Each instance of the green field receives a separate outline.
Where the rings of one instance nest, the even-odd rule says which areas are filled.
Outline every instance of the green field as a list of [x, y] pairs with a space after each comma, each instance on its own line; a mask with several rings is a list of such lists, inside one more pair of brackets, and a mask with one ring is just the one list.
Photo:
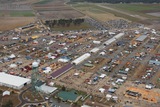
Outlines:
[[44, 4], [48, 3], [52, 1], [55, 1], [53, 0], [40, 0], [40, 1], [33, 4]]
[[157, 19], [160, 18], [155, 16], [149, 15], [146, 13], [159, 12], [160, 10], [160, 4], [104, 4], [104, 6], [107, 6], [118, 10], [133, 14], [134, 15], [139, 15], [145, 17], [149, 19]]
[[79, 25], [76, 26], [72, 24], [68, 27], [56, 26], [53, 28], [51, 28], [52, 30], [57, 31], [62, 31], [75, 30], [88, 29], [92, 29], [94, 28], [86, 23], [81, 23], [83, 24]]
[[106, 10], [93, 4], [74, 4], [73, 7], [81, 11], [89, 11], [93, 13], [105, 13]]
[[30, 17], [35, 16], [32, 11], [11, 11], [10, 14], [11, 17]]
[[34, 11], [0, 11], [0, 15], [1, 17], [5, 16], [16, 17], [31, 17], [35, 16], [33, 12]]
[[[156, 20], [160, 18], [155, 16], [153, 16], [146, 13], [155, 12], [156, 12], [160, 11], [160, 4], [110, 4], [104, 3], [106, 4], [90, 3], [73, 3], [75, 4], [71, 4], [74, 8], [82, 12], [82, 13], [86, 13], [88, 10], [91, 14], [92, 13], [99, 15], [98, 17], [101, 17], [101, 14], [106, 14], [106, 18], [110, 16], [107, 16], [107, 13], [110, 13], [115, 15], [115, 17], [121, 17], [127, 19], [131, 21], [137, 22], [141, 22], [142, 21], [141, 18], [137, 18], [140, 17], [145, 17], [142, 19], [149, 19], [154, 20], [154, 19]], [[100, 6], [104, 6], [112, 8], [116, 10], [119, 10], [117, 11], [116, 11], [112, 10], [102, 7]], [[118, 11], [122, 11], [123, 12], [129, 13], [130, 15], [125, 14], [118, 12]], [[134, 17], [134, 14], [136, 16], [137, 14], [137, 17]], [[133, 16], [131, 16], [132, 14]], [[92, 18], [94, 18], [93, 16]]]
[[[136, 21], [137, 21], [137, 19], [130, 16], [125, 15], [114, 11], [108, 10], [110, 9], [103, 8], [99, 6], [95, 3], [84, 3], [86, 4], [82, 3], [75, 3], [71, 5], [76, 9], [89, 16], [93, 18], [94, 19], [101, 21], [105, 21], [105, 19], [108, 20], [106, 19], [111, 19], [113, 20], [117, 18], [118, 17], [122, 17], [129, 20]], [[95, 15], [90, 15], [90, 14], [94, 14]], [[108, 18], [109, 17], [111, 18]]]
[[160, 11], [160, 4], [107, 4], [107, 6], [109, 6], [113, 8], [125, 10], [129, 11], [138, 12], [153, 11]]

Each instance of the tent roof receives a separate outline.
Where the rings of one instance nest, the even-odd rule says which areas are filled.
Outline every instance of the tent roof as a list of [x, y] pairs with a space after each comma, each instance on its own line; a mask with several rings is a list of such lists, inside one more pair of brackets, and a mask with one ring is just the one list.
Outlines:
[[51, 87], [44, 84], [41, 86], [40, 87], [41, 91], [42, 91], [46, 93], [51, 93], [55, 91], [56, 90], [58, 89], [55, 87]]
[[32, 81], [30, 79], [21, 77], [8, 74], [7, 74], [3, 72], [1, 72], [0, 75], [0, 83], [6, 84], [14, 86], [19, 87], [27, 82]]

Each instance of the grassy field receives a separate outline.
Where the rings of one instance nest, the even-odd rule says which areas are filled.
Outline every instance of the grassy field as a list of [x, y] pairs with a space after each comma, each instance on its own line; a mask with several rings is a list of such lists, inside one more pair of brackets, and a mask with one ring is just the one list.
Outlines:
[[72, 4], [72, 6], [76, 9], [80, 11], [88, 16], [92, 17], [94, 19], [101, 21], [105, 21], [113, 19], [120, 19], [120, 17], [116, 16], [113, 14], [111, 13], [113, 12], [108, 12], [107, 9], [103, 8], [100, 7], [95, 5], [96, 4], [86, 4], [80, 3], [82, 4], [78, 3], [76, 4]]
[[107, 6], [112, 6], [110, 7], [115, 8], [125, 10], [136, 12], [140, 12], [151, 11], [160, 11], [160, 4], [107, 4]]
[[33, 12], [34, 11], [0, 11], [0, 16], [4, 16], [15, 17], [34, 17], [35, 16]]
[[[139, 17], [143, 17], [145, 19], [151, 19], [151, 20], [155, 19], [156, 20], [160, 18], [158, 17], [149, 15], [149, 14], [146, 13], [155, 12], [156, 12], [160, 11], [160, 4], [104, 4], [84, 3], [73, 3], [75, 4], [71, 4], [74, 8], [91, 17], [100, 21], [104, 21], [117, 19], [122, 18], [132, 21], [137, 22], [142, 22], [142, 18], [137, 18]], [[105, 6], [127, 13], [131, 14], [130, 15], [124, 14], [117, 11], [112, 10], [105, 8], [104, 9]], [[100, 6], [104, 6], [104, 7], [102, 7]], [[132, 15], [134, 16], [131, 16]]]
[[160, 10], [160, 4], [104, 4], [102, 5], [106, 6], [119, 10], [129, 13], [133, 14], [134, 15], [139, 15], [145, 17], [149, 19], [155, 19], [159, 18], [151, 15], [149, 15], [146, 13], [159, 12]]
[[0, 31], [4, 31], [13, 29], [17, 27], [23, 26], [31, 23], [35, 21], [35, 18], [33, 17], [0, 17], [0, 24], [1, 22], [0, 27]]
[[40, 0], [40, 1], [33, 4], [44, 4], [48, 3], [52, 1], [55, 1], [53, 0]]
[[11, 17], [30, 17], [34, 16], [33, 12], [31, 11], [11, 11], [10, 14]]
[[52, 30], [57, 31], [62, 31], [75, 30], [87, 29], [91, 29], [94, 28], [86, 23], [82, 23], [81, 25], [77, 26], [76, 26], [72, 24], [68, 27], [56, 26], [53, 28], [52, 29]]

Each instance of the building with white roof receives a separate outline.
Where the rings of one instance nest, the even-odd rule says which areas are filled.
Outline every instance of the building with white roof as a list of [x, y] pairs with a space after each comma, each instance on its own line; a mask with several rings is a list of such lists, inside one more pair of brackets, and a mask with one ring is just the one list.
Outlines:
[[26, 85], [30, 83], [31, 83], [31, 79], [21, 77], [12, 75], [2, 72], [0, 72], [0, 85], [2, 86], [6, 86], [11, 88], [18, 89], [18, 90], [22, 88]]
[[45, 84], [42, 85], [38, 87], [37, 85], [36, 89], [41, 92], [48, 94], [50, 94], [57, 90], [57, 87], [54, 87], [48, 86]]
[[73, 64], [77, 65], [85, 60], [91, 56], [91, 54], [87, 53], [84, 54], [78, 58], [73, 61], [72, 60], [72, 64]]

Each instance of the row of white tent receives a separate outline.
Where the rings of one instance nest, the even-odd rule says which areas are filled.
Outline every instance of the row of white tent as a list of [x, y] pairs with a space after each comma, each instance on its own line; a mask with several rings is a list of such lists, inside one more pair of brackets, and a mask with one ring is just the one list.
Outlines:
[[[104, 47], [103, 46], [97, 47], [96, 47], [89, 51], [90, 53], [87, 53], [84, 54], [70, 63], [77, 65], [81, 63], [83, 61], [90, 57], [91, 56], [90, 52], [91, 53], [95, 53], [99, 51], [101, 47]], [[106, 45], [104, 46], [109, 45], [114, 42], [115, 42], [115, 41], [125, 35], [123, 34], [125, 33], [120, 33], [116, 35], [110, 39], [103, 43], [103, 45]]]

